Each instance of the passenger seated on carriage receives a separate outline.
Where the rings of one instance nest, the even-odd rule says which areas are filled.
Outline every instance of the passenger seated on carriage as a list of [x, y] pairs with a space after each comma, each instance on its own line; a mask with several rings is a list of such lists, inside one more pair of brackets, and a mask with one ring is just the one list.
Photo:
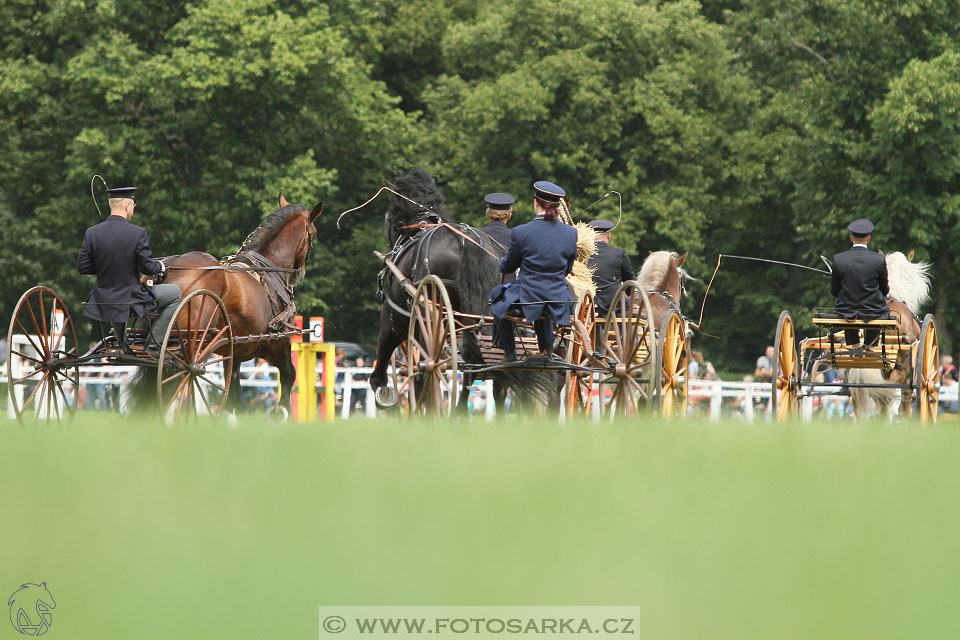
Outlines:
[[491, 310], [496, 319], [495, 328], [498, 345], [504, 350], [504, 362], [516, 361], [514, 329], [512, 322], [504, 322], [503, 318], [512, 307], [519, 310], [523, 317], [534, 324], [541, 355], [549, 355], [552, 351], [554, 339], [553, 323], [563, 326], [569, 325], [574, 300], [565, 278], [571, 271], [577, 255], [577, 230], [559, 220], [560, 197], [567, 195], [563, 189], [547, 180], [534, 183], [534, 204], [536, 215], [534, 220], [513, 229], [508, 250], [499, 263], [500, 273], [509, 274], [520, 268], [517, 281], [495, 287], [490, 294]]
[[612, 303], [615, 294], [623, 282], [634, 280], [636, 276], [624, 251], [609, 244], [612, 231], [615, 226], [613, 222], [603, 219], [597, 219], [590, 222], [589, 226], [598, 232], [596, 243], [597, 248], [594, 254], [589, 258], [588, 266], [594, 270], [593, 279], [597, 289], [595, 300], [596, 311], [599, 316], [606, 316]]
[[[867, 248], [874, 226], [868, 219], [858, 219], [848, 225], [852, 246], [850, 250], [834, 255], [831, 292], [837, 299], [834, 313], [847, 320], [871, 320], [888, 316], [889, 310], [885, 299], [889, 289], [886, 261], [881, 254], [871, 251]], [[844, 340], [847, 347], [860, 344], [859, 331], [855, 329], [844, 329]], [[866, 329], [863, 341], [869, 346], [878, 342], [881, 334], [880, 329]]]
[[87, 229], [78, 259], [78, 271], [82, 274], [96, 275], [96, 284], [91, 291], [83, 315], [105, 324], [111, 324], [116, 337], [122, 344], [126, 324], [132, 312], [141, 317], [154, 310], [159, 314], [147, 338], [146, 350], [156, 356], [181, 296], [180, 287], [172, 284], [158, 284], [150, 287], [140, 281], [140, 274], [157, 276], [161, 281], [166, 273], [165, 265], [153, 258], [145, 229], [130, 222], [136, 206], [135, 187], [108, 189], [109, 197], [110, 215], [102, 222]]

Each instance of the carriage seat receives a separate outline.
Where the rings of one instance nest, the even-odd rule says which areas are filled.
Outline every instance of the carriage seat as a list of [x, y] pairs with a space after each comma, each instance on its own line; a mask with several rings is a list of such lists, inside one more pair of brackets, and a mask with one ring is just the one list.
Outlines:
[[[130, 350], [130, 337], [135, 344], [137, 335], [129, 335], [131, 327], [134, 331], [141, 329], [149, 333], [160, 312], [152, 310], [141, 316], [137, 315], [132, 309], [134, 302], [128, 302], [130, 310], [126, 324], [98, 321], [94, 321], [100, 341], [106, 345], [107, 341], [112, 341], [116, 347], [126, 352]], [[82, 307], [86, 307], [89, 303], [83, 302]], [[122, 325], [123, 329], [118, 331]]]

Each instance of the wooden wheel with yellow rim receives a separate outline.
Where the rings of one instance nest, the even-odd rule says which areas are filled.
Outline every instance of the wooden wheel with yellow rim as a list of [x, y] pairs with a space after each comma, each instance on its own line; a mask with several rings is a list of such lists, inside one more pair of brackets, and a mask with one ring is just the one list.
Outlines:
[[795, 329], [789, 312], [785, 310], [780, 315], [775, 336], [774, 351], [776, 360], [773, 364], [773, 376], [771, 384], [771, 412], [777, 421], [785, 421], [799, 416], [800, 366]]
[[688, 400], [688, 390], [689, 386], [687, 372], [690, 350], [683, 317], [671, 310], [664, 317], [658, 337], [658, 360], [659, 364], [658, 393], [661, 415], [666, 418], [686, 416]]
[[938, 414], [939, 389], [941, 380], [940, 361], [936, 324], [932, 314], [926, 314], [922, 325], [916, 357], [915, 372], [915, 391], [921, 423], [937, 422]]

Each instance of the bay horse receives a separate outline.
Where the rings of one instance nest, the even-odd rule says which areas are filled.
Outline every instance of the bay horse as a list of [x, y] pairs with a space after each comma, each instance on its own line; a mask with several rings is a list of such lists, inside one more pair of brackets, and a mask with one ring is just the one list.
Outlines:
[[[898, 333], [910, 343], [920, 340], [921, 325], [918, 315], [923, 304], [928, 301], [930, 289], [930, 262], [913, 262], [914, 251], [906, 255], [898, 251], [885, 255], [889, 288], [887, 303], [891, 316], [897, 320]], [[912, 415], [913, 391], [885, 388], [851, 388], [851, 397], [858, 420], [868, 419], [883, 411], [889, 420], [893, 420], [900, 411], [908, 416]], [[880, 369], [849, 369], [845, 371], [846, 382], [876, 384], [887, 383], [910, 384], [913, 372], [912, 361], [908, 351], [903, 353], [887, 375]]]
[[652, 325], [658, 332], [661, 328], [663, 318], [672, 310], [682, 317], [681, 308], [681, 299], [685, 292], [685, 280], [690, 277], [682, 267], [687, 257], [689, 252], [680, 255], [674, 252], [666, 251], [655, 251], [650, 253], [644, 262], [636, 281], [648, 294], [651, 307]]
[[[407, 200], [392, 193], [385, 216], [385, 233], [392, 250], [388, 256], [415, 286], [429, 273], [440, 277], [447, 289], [455, 312], [484, 316], [490, 316], [488, 296], [491, 290], [502, 281], [497, 262], [507, 249], [485, 234], [468, 225], [455, 222], [447, 211], [433, 176], [425, 170], [414, 169], [398, 177], [394, 184], [384, 180], [385, 186], [411, 199]], [[388, 384], [387, 367], [396, 348], [407, 339], [409, 320], [409, 295], [389, 270], [385, 269], [379, 275], [379, 294], [382, 302], [377, 350], [377, 362], [368, 382], [376, 392]], [[493, 382], [498, 415], [503, 410], [507, 389], [511, 390], [521, 406], [560, 406], [555, 375], [532, 372], [495, 371], [489, 374]], [[479, 342], [473, 329], [460, 332], [458, 350], [466, 363], [483, 364]], [[472, 376], [465, 373], [458, 406], [465, 412]], [[410, 228], [421, 223], [434, 226]]]
[[[300, 204], [289, 204], [281, 193], [278, 199], [279, 207], [248, 235], [236, 253], [222, 261], [207, 253], [196, 251], [163, 259], [169, 270], [165, 282], [178, 285], [184, 298], [192, 291], [205, 288], [216, 294], [223, 302], [235, 336], [266, 334], [292, 326], [293, 306], [292, 287], [302, 281], [312, 242], [318, 234], [314, 222], [322, 211], [322, 203], [317, 204], [312, 211]], [[291, 358], [291, 342], [289, 336], [256, 343], [234, 345], [234, 365], [228, 389], [240, 390], [239, 363], [255, 358], [262, 358], [278, 369], [281, 388], [280, 405], [290, 411], [290, 396], [296, 374]], [[296, 272], [229, 270], [231, 265], [288, 269]], [[177, 318], [185, 327], [207, 318]], [[228, 394], [228, 403], [234, 408], [239, 400], [239, 394]]]

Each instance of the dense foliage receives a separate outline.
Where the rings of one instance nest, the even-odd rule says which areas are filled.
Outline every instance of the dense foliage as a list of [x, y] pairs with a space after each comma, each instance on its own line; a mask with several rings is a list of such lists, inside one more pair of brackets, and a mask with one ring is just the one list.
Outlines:
[[[456, 218], [482, 223], [482, 194], [499, 189], [519, 195], [518, 219], [530, 216], [529, 185], [535, 179], [552, 179], [570, 191], [576, 214], [616, 217], [615, 197], [585, 208], [612, 189], [623, 194], [623, 223], [613, 237], [638, 267], [650, 249], [691, 250], [690, 268], [699, 279], [684, 307], [695, 320], [718, 253], [757, 256], [818, 266], [820, 256], [846, 249], [845, 223], [865, 216], [877, 223], [876, 248], [916, 252], [935, 264], [935, 293], [928, 310], [937, 312], [943, 345], [951, 349], [958, 255], [949, 250], [960, 233], [960, 5], [946, 0], [821, 0], [817, 2], [710, 0], [530, 0], [526, 2], [459, 0], [274, 0], [203, 0], [193, 3], [146, 0], [13, 0], [0, 5], [0, 318], [5, 325], [21, 291], [42, 282], [63, 293], [77, 312], [91, 281], [74, 270], [83, 229], [98, 220], [88, 193], [92, 174], [141, 187], [136, 221], [147, 228], [158, 256], [198, 249], [228, 255], [275, 204], [278, 191], [309, 207], [324, 201], [320, 238], [297, 298], [302, 308], [325, 315], [333, 338], [370, 342], [376, 330], [376, 249], [384, 249], [383, 199], [347, 216], [338, 232], [335, 216], [372, 196], [385, 177], [418, 165], [435, 173]], [[696, 338], [708, 357], [725, 369], [747, 368], [772, 335], [780, 309], [789, 308], [801, 319], [830, 300], [828, 282], [811, 271], [724, 260], [706, 305], [703, 330], [720, 338]]]

